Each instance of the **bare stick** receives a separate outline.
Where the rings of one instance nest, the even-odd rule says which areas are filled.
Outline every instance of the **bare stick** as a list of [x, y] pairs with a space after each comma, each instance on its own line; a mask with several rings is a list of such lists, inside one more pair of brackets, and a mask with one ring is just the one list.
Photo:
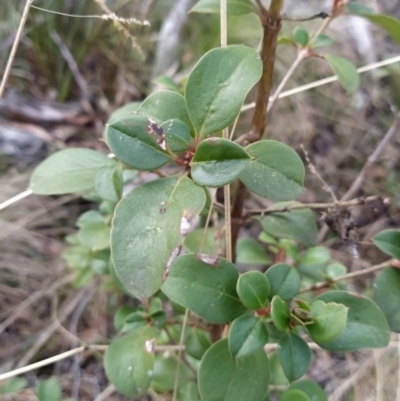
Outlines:
[[383, 198], [379, 195], [375, 196], [372, 196], [365, 198], [360, 197], [352, 200], [341, 202], [343, 201], [335, 202], [321, 203], [299, 204], [292, 205], [285, 207], [277, 209], [253, 209], [247, 211], [247, 215], [262, 215], [262, 216], [270, 214], [285, 212], [301, 209], [325, 210], [326, 209], [336, 207], [350, 207], [355, 206], [362, 205], [379, 200], [381, 200], [383, 204], [387, 205], [391, 203], [389, 198]]
[[33, 0], [27, 0], [21, 19], [13, 45], [11, 51], [0, 86], [0, 99], [2, 98], [9, 75], [11, 71], [12, 66], [17, 50], [20, 41], [22, 36], [23, 31], [29, 12], [30, 7]]
[[341, 201], [345, 201], [349, 199], [355, 195], [360, 188], [364, 181], [367, 172], [370, 166], [377, 162], [380, 155], [384, 149], [388, 144], [394, 135], [399, 132], [400, 128], [400, 113], [398, 113], [392, 125], [374, 151], [369, 157], [357, 178], [353, 183], [350, 188], [341, 199]]
[[390, 266], [399, 266], [399, 262], [395, 259], [391, 259], [387, 261], [377, 265], [372, 266], [372, 267], [342, 275], [323, 282], [319, 282], [311, 286], [302, 289], [299, 293], [303, 293], [323, 288], [328, 287], [334, 283], [340, 281], [364, 275], [378, 271]]
[[107, 400], [116, 389], [113, 385], [109, 385], [106, 389], [101, 392], [94, 400], [95, 401], [103, 401]]
[[33, 194], [33, 191], [30, 189], [28, 189], [24, 191], [5, 201], [0, 204], [0, 211], [17, 202]]

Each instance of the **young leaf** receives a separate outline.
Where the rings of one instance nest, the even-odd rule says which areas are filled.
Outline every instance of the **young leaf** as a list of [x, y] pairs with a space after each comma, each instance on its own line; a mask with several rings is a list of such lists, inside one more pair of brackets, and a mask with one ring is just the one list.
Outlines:
[[161, 288], [164, 293], [173, 301], [189, 309], [203, 318], [213, 323], [226, 323], [234, 319], [246, 311], [239, 299], [236, 292], [236, 285], [239, 274], [237, 268], [231, 263], [224, 258], [205, 255], [186, 254], [179, 257], [174, 261], [167, 279]]
[[212, 187], [217, 187], [225, 185], [237, 178], [246, 167], [250, 160], [249, 156], [241, 146], [233, 142], [226, 139], [213, 137], [203, 140], [197, 148], [191, 163], [191, 173], [194, 181], [201, 185]]
[[332, 341], [319, 344], [322, 347], [328, 350], [339, 352], [352, 351], [365, 348], [375, 348], [384, 347], [388, 344], [390, 337], [390, 330], [385, 317], [382, 312], [373, 301], [361, 295], [344, 291], [328, 291], [319, 296], [316, 300], [320, 300], [326, 303], [333, 302], [341, 304], [348, 308], [346, 326], [344, 330], [337, 338]]
[[291, 383], [288, 390], [299, 390], [306, 394], [309, 397], [310, 401], [328, 401], [328, 398], [326, 394], [319, 384], [312, 380], [308, 379], [303, 379], [298, 381]]
[[240, 45], [234, 45], [226, 47], [214, 49], [205, 54], [196, 65], [190, 75], [186, 85], [185, 94], [188, 113], [198, 136], [203, 137], [211, 133], [216, 132], [230, 125], [234, 120], [239, 112], [245, 98], [250, 90], [261, 77], [262, 69], [262, 63], [256, 50]]
[[150, 134], [149, 127], [149, 122], [148, 118], [137, 115], [133, 115], [135, 116], [122, 118], [107, 126], [105, 133], [106, 140], [109, 147], [119, 160], [131, 167], [141, 170], [153, 170], [162, 166], [173, 159], [165, 152], [155, 138]]
[[99, 171], [96, 177], [95, 182], [96, 191], [101, 198], [115, 203], [119, 201], [122, 195], [123, 187], [123, 179], [122, 172], [121, 168], [117, 166], [113, 168], [109, 167], [103, 169]]
[[218, 400], [241, 401], [262, 401], [268, 390], [269, 376], [269, 363], [265, 351], [261, 349], [243, 358], [237, 359], [233, 359], [229, 350], [227, 338], [213, 344], [204, 355], [199, 368], [199, 389], [202, 401], [214, 401]]
[[237, 245], [236, 251], [237, 257], [237, 263], [255, 265], [265, 265], [271, 262], [271, 260], [265, 251], [264, 247], [256, 240], [252, 238], [248, 237], [243, 237], [238, 240]]
[[49, 379], [44, 381], [39, 381], [37, 385], [37, 394], [39, 401], [60, 401], [62, 396], [62, 393], [61, 388], [56, 378], [53, 377]]
[[310, 325], [306, 325], [311, 338], [316, 342], [322, 343], [331, 341], [338, 337], [342, 333], [346, 326], [347, 314], [347, 309], [344, 305], [332, 302], [326, 303], [320, 300], [317, 300], [311, 304], [311, 308], [312, 318], [314, 323]]
[[193, 131], [193, 127], [186, 108], [185, 98], [181, 94], [171, 91], [157, 91], [146, 98], [138, 110], [137, 113], [146, 117], [149, 117], [154, 120], [159, 124], [161, 124], [171, 119], [181, 120], [183, 122], [189, 127], [190, 131]]
[[268, 341], [268, 331], [265, 323], [262, 319], [252, 316], [246, 315], [239, 317], [233, 321], [229, 331], [228, 341], [230, 352], [233, 358], [243, 358], [263, 348]]
[[148, 344], [158, 336], [158, 331], [152, 327], [146, 326], [129, 333], [120, 338], [114, 339], [106, 351], [104, 358], [104, 365], [106, 374], [108, 378], [118, 391], [127, 397], [136, 398], [146, 393], [151, 383], [153, 373], [154, 357], [153, 351], [146, 346]]
[[52, 155], [36, 167], [30, 181], [30, 187], [35, 194], [44, 195], [52, 195], [79, 192], [93, 188], [95, 185], [95, 178], [99, 171], [105, 167], [115, 167], [116, 163], [111, 159], [97, 151], [86, 149], [74, 148], [76, 149], [68, 149], [60, 151]]
[[278, 344], [277, 351], [278, 358], [287, 379], [291, 382], [298, 379], [304, 375], [307, 371], [311, 361], [311, 351], [306, 342], [301, 337], [291, 332], [287, 332], [280, 340]]
[[141, 102], [136, 101], [127, 104], [119, 108], [112, 113], [109, 118], [107, 122], [107, 124], [111, 124], [121, 118], [126, 117], [132, 116], [136, 110], [140, 107], [141, 103]]
[[110, 234], [111, 230], [110, 226], [102, 222], [95, 222], [87, 224], [80, 229], [78, 233], [78, 237], [80, 242], [87, 247], [94, 251], [105, 249], [110, 247]]
[[400, 230], [396, 229], [387, 229], [389, 230], [384, 230], [375, 235], [372, 240], [373, 242], [380, 250], [396, 259], [400, 259]]
[[165, 133], [167, 145], [171, 152], [178, 154], [180, 154], [187, 150], [192, 143], [192, 139], [189, 128], [185, 123], [179, 120], [175, 119], [171, 119], [161, 124], [161, 127]]
[[297, 295], [300, 288], [300, 277], [296, 270], [292, 267], [288, 265], [283, 263], [279, 263], [272, 266], [267, 270], [265, 274], [269, 281], [271, 286], [271, 290], [269, 296], [271, 298], [276, 295], [277, 295], [284, 300], [289, 300]]
[[[227, 0], [227, 10], [228, 14], [233, 15], [244, 15], [253, 12], [257, 13], [257, 10], [253, 3], [249, 0]], [[189, 12], [206, 13], [211, 13], [216, 14], [220, 13], [220, 0], [200, 0]]]
[[259, 195], [274, 201], [285, 201], [294, 199], [302, 192], [305, 173], [304, 166], [300, 158], [294, 150], [285, 144], [271, 140], [262, 140], [247, 146], [245, 149], [250, 156], [251, 160], [247, 167], [239, 177], [247, 187], [254, 192]]
[[388, 268], [380, 272], [374, 283], [374, 288], [373, 299], [385, 315], [386, 318], [392, 331], [400, 333], [400, 270], [395, 268]]
[[119, 307], [114, 316], [114, 326], [118, 332], [119, 331], [121, 330], [125, 322], [125, 319], [130, 315], [135, 312], [135, 308], [134, 308], [130, 306], [124, 306], [126, 305]]
[[281, 331], [285, 331], [288, 326], [290, 322], [290, 311], [288, 306], [286, 302], [282, 300], [282, 298], [276, 295], [272, 298], [271, 305], [271, 314], [272, 320], [276, 328]]
[[336, 56], [329, 55], [325, 55], [324, 58], [326, 59], [333, 71], [337, 76], [341, 84], [345, 90], [349, 93], [355, 92], [358, 88], [360, 82], [359, 75], [354, 65], [348, 60], [344, 58]]
[[184, 342], [185, 346], [185, 351], [191, 356], [196, 359], [201, 360], [204, 354], [211, 345], [212, 344], [208, 333], [202, 330], [196, 328], [192, 328], [187, 335]]
[[161, 286], [164, 272], [177, 254], [190, 226], [205, 205], [206, 198], [204, 190], [196, 185], [189, 178], [174, 176], [150, 182], [134, 189], [120, 201], [116, 208], [112, 224], [111, 239], [112, 258], [117, 276], [126, 289], [133, 295], [142, 298], [148, 297], [155, 293]]
[[12, 378], [6, 382], [3, 381], [2, 385], [0, 388], [0, 395], [5, 394], [17, 392], [21, 390], [27, 386], [29, 381], [25, 378], [21, 377], [15, 377], [13, 378]]
[[[285, 238], [294, 240], [309, 247], [318, 244], [318, 234], [314, 216], [310, 209], [299, 209], [290, 211], [272, 213], [259, 219], [261, 225], [264, 231], [276, 238]], [[292, 205], [301, 205], [297, 202], [283, 202], [275, 204], [269, 208], [270, 210], [283, 209]]]
[[312, 47], [314, 48], [318, 48], [323, 47], [330, 45], [334, 43], [334, 40], [328, 36], [324, 34], [321, 34], [317, 36], [312, 43]]
[[[202, 250], [201, 248], [204, 232], [204, 228], [200, 228], [189, 232], [184, 242], [184, 249], [191, 253], [203, 253], [209, 255], [217, 255], [218, 253], [216, 237], [215, 238], [216, 232], [214, 228], [208, 228], [206, 235], [205, 241]], [[221, 247], [223, 247], [224, 241], [221, 237]]]
[[256, 310], [264, 307], [267, 301], [270, 290], [270, 284], [267, 277], [259, 271], [250, 271], [241, 275], [237, 283], [237, 292], [243, 304], [249, 309]]
[[307, 45], [309, 41], [309, 35], [307, 31], [301, 28], [296, 28], [293, 33], [293, 37], [296, 43], [297, 43], [303, 47]]

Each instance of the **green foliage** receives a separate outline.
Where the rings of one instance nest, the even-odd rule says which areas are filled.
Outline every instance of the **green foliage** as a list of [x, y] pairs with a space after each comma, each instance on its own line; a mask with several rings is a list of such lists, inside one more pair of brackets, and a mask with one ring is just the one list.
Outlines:
[[240, 276], [237, 285], [237, 292], [242, 303], [248, 308], [254, 310], [261, 309], [266, 305], [270, 291], [270, 284], [268, 278], [260, 272], [256, 271], [250, 271]]
[[277, 329], [281, 331], [285, 331], [288, 326], [290, 322], [290, 311], [288, 306], [286, 302], [282, 300], [282, 299], [279, 295], [275, 295], [271, 301], [271, 317], [274, 324]]
[[396, 259], [400, 259], [400, 230], [392, 229], [382, 231], [374, 236], [372, 240], [375, 245], [382, 251]]
[[328, 397], [320, 385], [313, 381], [309, 379], [301, 379], [303, 380], [296, 381], [290, 384], [288, 390], [299, 390], [306, 394], [310, 401], [328, 401]]
[[[250, 0], [227, 0], [227, 10], [228, 14], [235, 15], [244, 15], [253, 12], [257, 13], [257, 9], [254, 5]], [[200, 0], [191, 10], [191, 12], [204, 13], [220, 13], [220, 0]]]
[[265, 274], [268, 279], [271, 286], [271, 290], [269, 296], [271, 298], [276, 295], [277, 295], [284, 300], [288, 300], [296, 296], [299, 290], [300, 286], [300, 278], [296, 270], [292, 267], [286, 264], [280, 263], [281, 264], [276, 264], [270, 267]]
[[360, 81], [358, 73], [354, 65], [348, 60], [344, 58], [336, 56], [328, 55], [323, 56], [329, 64], [333, 71], [335, 73], [344, 89], [346, 89], [348, 93], [354, 92], [358, 89]]
[[47, 380], [38, 382], [36, 387], [36, 391], [39, 401], [61, 401], [62, 391], [57, 379], [53, 377]]

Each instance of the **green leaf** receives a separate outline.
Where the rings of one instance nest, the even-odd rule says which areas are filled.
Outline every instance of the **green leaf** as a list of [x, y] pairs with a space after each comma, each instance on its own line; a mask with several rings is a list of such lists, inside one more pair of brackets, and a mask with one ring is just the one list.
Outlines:
[[192, 139], [189, 128], [185, 123], [179, 120], [175, 119], [165, 121], [161, 126], [165, 134], [167, 145], [171, 152], [178, 154], [182, 153], [188, 149], [188, 147], [192, 145]]
[[291, 382], [298, 379], [304, 375], [307, 371], [311, 361], [311, 351], [306, 342], [301, 337], [291, 332], [287, 332], [280, 340], [277, 347], [277, 352], [278, 358], [287, 379]]
[[141, 298], [146, 298], [153, 294], [160, 288], [164, 272], [178, 253], [189, 228], [193, 221], [201, 211], [205, 204], [206, 198], [204, 190], [196, 185], [189, 178], [174, 176], [150, 182], [134, 189], [117, 204], [112, 224], [111, 241], [112, 259], [114, 264], [116, 275], [124, 286], [131, 294]]
[[148, 319], [149, 317], [147, 313], [145, 312], [140, 311], [136, 311], [127, 316], [125, 320], [124, 324], [120, 331], [124, 333], [136, 330], [145, 326], [148, 324]]
[[397, 19], [387, 15], [378, 14], [374, 14], [372, 10], [366, 6], [362, 4], [355, 2], [349, 2], [346, 6], [348, 11], [353, 14], [360, 16], [367, 19], [371, 22], [377, 25], [386, 30], [389, 35], [398, 43], [400, 44], [400, 21]]
[[312, 48], [318, 48], [328, 46], [334, 43], [334, 40], [328, 36], [324, 34], [321, 34], [317, 36], [312, 43]]
[[282, 298], [276, 295], [272, 298], [271, 305], [271, 314], [272, 320], [276, 328], [281, 331], [285, 331], [289, 324], [291, 319], [290, 315], [290, 311], [288, 306], [286, 302], [282, 300]]
[[88, 224], [100, 222], [104, 223], [107, 221], [104, 217], [99, 211], [95, 210], [90, 210], [81, 214], [76, 222], [76, 225], [81, 228]]
[[[214, 228], [208, 228], [207, 231], [203, 249], [200, 248], [202, 243], [204, 232], [204, 228], [200, 228], [189, 232], [184, 242], [184, 249], [191, 253], [203, 253], [209, 255], [217, 255], [218, 253], [217, 246], [218, 244], [215, 236], [216, 232]], [[225, 239], [221, 238], [221, 247], [223, 247]]]
[[237, 283], [237, 292], [242, 303], [248, 308], [254, 310], [261, 309], [266, 305], [270, 291], [270, 284], [267, 277], [259, 271], [250, 271], [241, 275]]
[[265, 265], [271, 262], [271, 260], [265, 251], [264, 247], [256, 240], [252, 238], [248, 237], [243, 237], [238, 240], [237, 245], [236, 251], [237, 259], [236, 257], [237, 263], [255, 265]]
[[241, 303], [236, 292], [236, 285], [239, 274], [237, 269], [234, 265], [224, 258], [205, 255], [186, 254], [178, 257], [173, 263], [167, 279], [161, 288], [164, 293], [173, 301], [189, 309], [203, 318], [213, 323], [226, 323], [233, 320], [240, 315], [246, 310]]
[[347, 267], [342, 264], [338, 262], [336, 262], [329, 264], [326, 268], [326, 272], [328, 276], [329, 277], [333, 279], [334, 279], [341, 276], [346, 274], [347, 272]]
[[278, 40], [278, 45], [288, 45], [295, 46], [296, 48], [296, 43], [291, 39], [287, 37], [280, 37]]
[[69, 247], [62, 252], [62, 257], [66, 262], [69, 267], [76, 269], [83, 269], [89, 265], [91, 260], [91, 254], [90, 249], [84, 246], [79, 245], [77, 246]]
[[200, 400], [200, 396], [198, 388], [197, 383], [193, 382], [188, 382], [178, 388], [178, 400], [187, 401], [198, 401]]
[[358, 294], [344, 291], [328, 291], [316, 298], [326, 303], [333, 302], [342, 304], [348, 308], [346, 327], [339, 337], [330, 342], [318, 344], [322, 347], [328, 350], [340, 352], [351, 351], [366, 348], [377, 348], [387, 346], [390, 339], [390, 330], [385, 317], [382, 312], [373, 301]]
[[297, 43], [303, 47], [304, 47], [308, 44], [309, 40], [309, 35], [307, 31], [301, 28], [296, 28], [293, 33], [293, 37], [296, 43]]
[[101, 198], [115, 203], [119, 201], [122, 195], [123, 187], [123, 179], [122, 172], [121, 168], [118, 166], [113, 168], [111, 167], [106, 167], [99, 171], [96, 177], [95, 182], [96, 191]]
[[79, 192], [93, 188], [95, 184], [95, 180], [96, 176], [101, 169], [105, 167], [114, 167], [116, 162], [97, 151], [87, 149], [75, 148], [60, 151], [52, 155], [36, 167], [30, 181], [30, 187], [35, 194], [44, 195], [52, 195]]
[[271, 140], [262, 140], [247, 146], [245, 149], [252, 159], [240, 177], [244, 184], [252, 191], [261, 196], [274, 201], [287, 201], [295, 198], [302, 192], [305, 173], [304, 166], [300, 158], [294, 150], [285, 144]]
[[151, 82], [155, 83], [158, 86], [163, 88], [164, 89], [180, 93], [180, 89], [179, 85], [177, 85], [173, 79], [165, 75], [163, 75], [156, 78]]
[[[233, 15], [244, 15], [253, 12], [257, 13], [257, 10], [253, 3], [249, 0], [227, 0], [227, 10], [228, 14]], [[215, 14], [220, 13], [220, 0], [200, 0], [189, 12], [206, 13], [213, 13]]]
[[347, 308], [341, 304], [332, 302], [326, 303], [320, 300], [317, 300], [311, 304], [311, 308], [312, 318], [314, 323], [310, 325], [306, 325], [311, 338], [316, 342], [322, 343], [331, 341], [338, 337], [342, 333], [346, 326], [347, 314]]
[[230, 352], [233, 358], [243, 358], [263, 348], [268, 341], [268, 331], [265, 323], [262, 319], [252, 316], [246, 315], [239, 317], [233, 321], [229, 331], [228, 341]]
[[121, 306], [117, 311], [114, 316], [114, 326], [118, 332], [119, 331], [120, 331], [125, 323], [125, 319], [131, 314], [135, 312], [135, 308], [134, 308], [130, 306]]
[[[174, 390], [175, 377], [176, 371], [178, 369], [178, 365], [177, 361], [175, 357], [167, 356], [160, 356], [162, 355], [156, 357], [154, 364], [152, 380], [151, 386], [156, 392], [163, 393]], [[187, 367], [184, 363], [180, 363], [179, 368], [179, 372], [178, 387], [179, 387], [185, 384], [190, 380], [191, 376], [190, 372]]]
[[262, 349], [246, 357], [234, 360], [230, 353], [227, 339], [223, 339], [213, 344], [205, 354], [201, 362], [199, 370], [199, 389], [202, 401], [219, 401], [223, 400], [236, 401], [262, 401], [268, 390], [269, 376], [269, 366], [268, 359], [264, 350]]
[[280, 401], [311, 401], [309, 397], [303, 391], [295, 389], [292, 389], [285, 392], [280, 399]]
[[380, 272], [374, 283], [374, 288], [373, 299], [383, 312], [387, 320], [392, 331], [400, 333], [400, 270], [392, 267]]
[[128, 333], [120, 338], [114, 339], [106, 351], [104, 358], [104, 365], [106, 374], [111, 383], [115, 386], [117, 390], [125, 396], [135, 398], [146, 393], [151, 383], [153, 372], [154, 358], [154, 354], [148, 345], [158, 336], [158, 331], [151, 327], [147, 326]]
[[193, 131], [193, 127], [186, 108], [185, 98], [181, 94], [171, 91], [158, 91], [148, 96], [137, 111], [138, 114], [148, 117], [154, 120], [159, 124], [161, 124], [171, 119], [181, 120], [183, 122], [189, 127], [190, 131]]
[[245, 98], [250, 90], [261, 77], [262, 69], [262, 63], [256, 50], [240, 45], [234, 45], [223, 48], [217, 48], [210, 51], [203, 56], [194, 68], [187, 81], [185, 92], [187, 109], [197, 135], [203, 137], [211, 133], [216, 132], [230, 125], [234, 120], [239, 112]]
[[[314, 216], [310, 209], [299, 209], [285, 212], [278, 212], [267, 215], [259, 219], [261, 226], [265, 232], [277, 238], [283, 238], [292, 239], [306, 246], [312, 246], [318, 244], [318, 234]], [[280, 210], [293, 205], [301, 205], [297, 202], [283, 202], [275, 204], [268, 209], [271, 210]]]
[[241, 146], [226, 139], [213, 137], [203, 140], [197, 148], [191, 163], [191, 173], [194, 181], [201, 185], [212, 187], [217, 187], [225, 185], [237, 178], [246, 167], [250, 160], [249, 156]]
[[321, 246], [315, 246], [307, 249], [300, 258], [300, 262], [297, 268], [300, 274], [309, 277], [315, 281], [319, 281], [323, 280], [325, 276], [326, 264], [331, 258], [330, 252], [328, 248]]
[[372, 239], [373, 243], [382, 251], [392, 257], [400, 260], [400, 230], [396, 229], [390, 229], [379, 232]]
[[28, 382], [26, 378], [18, 377], [14, 377], [9, 380], [1, 385], [0, 390], [0, 394], [5, 394], [17, 392], [21, 390], [27, 386]]
[[277, 295], [284, 300], [289, 300], [297, 295], [299, 291], [300, 287], [300, 277], [296, 270], [292, 267], [288, 265], [283, 263], [279, 263], [272, 266], [267, 270], [265, 274], [269, 281], [271, 286], [271, 290], [269, 296], [271, 298], [276, 295]]
[[185, 339], [185, 350], [189, 355], [200, 361], [204, 354], [211, 345], [212, 344], [208, 333], [202, 330], [195, 328], [191, 328]]
[[78, 233], [78, 237], [80, 242], [87, 247], [94, 251], [105, 249], [110, 247], [110, 236], [111, 228], [107, 224], [100, 222], [96, 222], [87, 224], [80, 229]]
[[336, 56], [328, 55], [323, 56], [329, 64], [335, 74], [338, 78], [341, 84], [345, 90], [349, 93], [355, 92], [358, 88], [360, 82], [359, 75], [354, 65], [348, 60], [344, 58]]
[[136, 110], [140, 107], [141, 103], [136, 101], [127, 104], [119, 108], [112, 113], [109, 118], [107, 122], [107, 124], [111, 124], [121, 118], [126, 117], [132, 116]]
[[312, 380], [308, 379], [304, 379], [291, 383], [288, 390], [299, 390], [306, 394], [310, 401], [328, 401], [328, 398], [326, 394], [319, 384]]
[[135, 116], [122, 118], [107, 126], [105, 133], [106, 140], [109, 147], [119, 160], [131, 167], [141, 170], [154, 170], [173, 160], [171, 156], [164, 152], [161, 146], [163, 144], [158, 142], [157, 134], [152, 134], [149, 126], [150, 122], [146, 117], [135, 115]]
[[49, 379], [44, 381], [39, 381], [36, 388], [37, 396], [40, 401], [57, 401], [61, 400], [62, 393], [61, 388], [56, 378], [53, 377]]

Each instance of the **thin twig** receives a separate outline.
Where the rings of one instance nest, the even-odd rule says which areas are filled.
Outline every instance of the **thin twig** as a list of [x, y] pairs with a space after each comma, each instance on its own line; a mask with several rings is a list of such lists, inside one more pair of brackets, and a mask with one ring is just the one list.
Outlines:
[[104, 401], [108, 399], [111, 395], [113, 393], [116, 391], [116, 388], [111, 384], [98, 395], [94, 400], [95, 401]]
[[391, 259], [387, 261], [377, 265], [372, 266], [372, 267], [342, 275], [323, 282], [318, 282], [308, 287], [302, 289], [299, 293], [303, 293], [316, 290], [330, 286], [334, 283], [344, 280], [356, 277], [361, 276], [381, 270], [392, 265], [399, 266], [399, 262], [395, 259]]
[[6, 67], [4, 73], [0, 86], [0, 99], [2, 98], [8, 78], [11, 71], [12, 66], [17, 50], [20, 41], [22, 36], [23, 31], [29, 12], [30, 7], [33, 1], [34, 0], [27, 0], [21, 19], [13, 45], [10, 53]]
[[33, 191], [30, 189], [28, 189], [24, 191], [1, 203], [0, 206], [0, 211], [15, 203], [33, 194]]
[[328, 13], [324, 12], [320, 12], [320, 13], [313, 15], [309, 17], [303, 18], [294, 18], [288, 17], [285, 13], [282, 18], [284, 21], [293, 22], [302, 22], [311, 21], [317, 19], [325, 19], [329, 17], [330, 16]]
[[357, 178], [353, 183], [349, 189], [341, 199], [341, 201], [345, 201], [349, 199], [354, 196], [361, 187], [363, 183], [366, 176], [367, 172], [371, 165], [376, 163], [380, 155], [395, 134], [399, 132], [400, 128], [400, 113], [398, 113], [392, 125], [368, 159]]
[[177, 397], [177, 393], [179, 381], [180, 367], [181, 361], [182, 359], [183, 345], [187, 322], [188, 322], [189, 316], [189, 309], [186, 309], [182, 325], [179, 344], [180, 347], [178, 352], [177, 367], [176, 366], [174, 385], [172, 401], [176, 401]]
[[323, 210], [335, 207], [341, 208], [362, 205], [379, 200], [380, 200], [385, 204], [390, 204], [390, 198], [383, 198], [379, 195], [376, 196], [372, 196], [365, 198], [360, 197], [352, 200], [341, 202], [342, 201], [336, 202], [320, 203], [298, 204], [291, 205], [281, 208], [273, 209], [269, 208], [265, 209], [253, 209], [247, 211], [247, 215], [260, 215], [262, 216], [270, 214], [278, 213], [287, 212], [295, 210], [304, 209]]

